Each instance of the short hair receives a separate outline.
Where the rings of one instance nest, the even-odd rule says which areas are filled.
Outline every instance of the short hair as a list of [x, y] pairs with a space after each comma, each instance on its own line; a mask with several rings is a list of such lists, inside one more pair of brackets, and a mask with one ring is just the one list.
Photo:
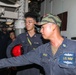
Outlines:
[[10, 30], [9, 33], [9, 34], [13, 32], [15, 35], [15, 31], [14, 30]]
[[27, 18], [29, 17], [32, 18], [37, 22], [38, 22], [38, 19], [39, 15], [35, 12], [28, 12], [26, 13], [25, 13], [24, 17]]

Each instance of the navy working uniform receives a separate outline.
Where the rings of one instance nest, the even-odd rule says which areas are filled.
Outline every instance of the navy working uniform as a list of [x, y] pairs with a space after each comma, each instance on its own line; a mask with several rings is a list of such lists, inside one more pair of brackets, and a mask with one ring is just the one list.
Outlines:
[[[8, 57], [12, 57], [12, 49], [15, 45], [20, 44], [22, 45], [22, 49], [23, 49], [22, 51], [23, 51], [23, 54], [27, 53], [27, 52], [29, 52], [30, 50], [35, 50], [35, 48], [36, 48], [42, 44], [42, 37], [41, 37], [41, 34], [37, 33], [32, 37], [29, 36], [29, 34], [27, 32], [26, 33], [23, 33], [18, 36], [17, 36], [16, 40], [8, 46], [8, 48], [7, 48], [7, 55]], [[38, 65], [33, 64], [33, 65], [29, 65], [26, 67], [24, 66], [24, 67], [22, 66], [21, 67], [17, 67], [17, 75], [24, 75], [27, 74], [27, 75], [40, 75], [40, 70], [38, 69], [39, 68]], [[37, 68], [38, 67], [38, 68]]]
[[6, 49], [8, 44], [9, 38], [9, 33], [7, 31], [6, 33], [0, 32], [0, 59], [5, 58], [6, 58]]
[[38, 47], [36, 50], [33, 50], [29, 52], [28, 53], [21, 56], [15, 58], [15, 57], [7, 59], [4, 59], [0, 60], [0, 68], [14, 66], [20, 66], [30, 64], [35, 63], [42, 66], [44, 68], [46, 75], [76, 75], [76, 41], [73, 41], [66, 38], [65, 37], [62, 43], [58, 49], [57, 53], [53, 56], [51, 48], [51, 44], [49, 43], [47, 43]]

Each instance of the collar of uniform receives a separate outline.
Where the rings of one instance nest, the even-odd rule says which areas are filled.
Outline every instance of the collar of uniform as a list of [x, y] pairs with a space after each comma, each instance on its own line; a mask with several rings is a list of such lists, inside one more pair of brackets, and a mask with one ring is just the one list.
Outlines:
[[30, 34], [26, 33], [26, 37], [27, 36]]
[[64, 39], [61, 45], [61, 47], [66, 48], [67, 46], [67, 38], [65, 37], [63, 37]]
[[59, 57], [63, 52], [67, 50], [67, 38], [64, 38], [64, 39], [62, 43], [58, 49], [58, 50], [54, 57], [55, 58]]
[[56, 53], [53, 58], [55, 59], [62, 54], [65, 49], [66, 51], [67, 45], [67, 38], [64, 37], [64, 39], [62, 43], [58, 49], [58, 51]]
[[[65, 48], [67, 47], [67, 38], [64, 37], [64, 39], [61, 45], [59, 46]], [[50, 50], [51, 46], [49, 45], [51, 45], [50, 41], [47, 45], [47, 47], [48, 49], [46, 50]]]
[[[66, 48], [67, 46], [67, 38], [65, 36], [64, 39], [61, 45], [59, 46]], [[47, 46], [49, 47], [47, 48], [50, 48], [51, 43], [49, 42]], [[48, 50], [49, 50], [49, 49], [48, 49]]]
[[[29, 35], [27, 32], [26, 34], [27, 38]], [[36, 35], [35, 33], [33, 37], [36, 37]]]

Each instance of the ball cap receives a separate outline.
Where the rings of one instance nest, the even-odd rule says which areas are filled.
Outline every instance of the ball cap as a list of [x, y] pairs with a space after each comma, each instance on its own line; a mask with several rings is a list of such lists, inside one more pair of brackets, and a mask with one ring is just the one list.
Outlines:
[[60, 28], [61, 24], [61, 21], [59, 17], [55, 15], [49, 14], [46, 15], [42, 17], [44, 18], [42, 18], [41, 22], [38, 23], [38, 25], [42, 25], [48, 23], [53, 23], [59, 26]]

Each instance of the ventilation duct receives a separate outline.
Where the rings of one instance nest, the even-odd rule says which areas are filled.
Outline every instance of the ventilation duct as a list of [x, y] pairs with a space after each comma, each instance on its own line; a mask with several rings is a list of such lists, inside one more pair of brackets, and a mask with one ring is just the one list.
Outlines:
[[16, 0], [0, 0], [0, 1], [5, 3], [8, 4], [14, 4], [18, 1]]

